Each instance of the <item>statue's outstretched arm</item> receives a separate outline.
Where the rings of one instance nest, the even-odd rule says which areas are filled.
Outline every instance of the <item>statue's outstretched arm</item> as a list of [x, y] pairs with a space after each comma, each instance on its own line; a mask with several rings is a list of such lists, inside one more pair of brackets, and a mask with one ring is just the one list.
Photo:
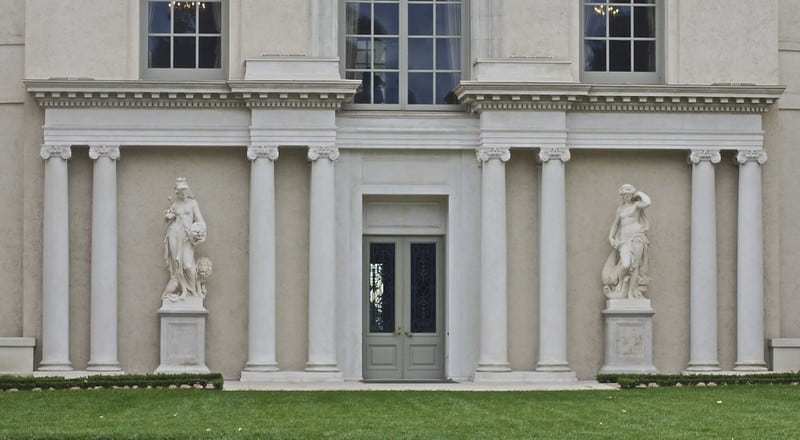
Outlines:
[[645, 208], [651, 205], [651, 200], [648, 195], [641, 191], [638, 191], [635, 195], [635, 197], [639, 199], [636, 203], [635, 203], [638, 208]]

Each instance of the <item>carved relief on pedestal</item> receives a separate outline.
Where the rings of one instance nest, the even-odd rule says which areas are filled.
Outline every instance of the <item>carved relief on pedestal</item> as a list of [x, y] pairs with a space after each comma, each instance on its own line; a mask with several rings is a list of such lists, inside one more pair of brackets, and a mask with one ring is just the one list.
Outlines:
[[52, 157], [59, 157], [65, 160], [71, 159], [71, 146], [67, 144], [56, 145], [50, 144], [46, 144], [41, 146], [40, 153], [41, 158], [45, 160], [49, 159]]
[[339, 148], [332, 146], [315, 146], [309, 147], [308, 154], [308, 160], [312, 161], [316, 161], [320, 158], [326, 158], [332, 161], [338, 160], [339, 155]]
[[89, 157], [94, 160], [104, 156], [113, 160], [118, 160], [120, 157], [120, 150], [118, 145], [91, 145], [89, 149]]
[[478, 161], [482, 163], [488, 161], [492, 159], [497, 159], [505, 162], [511, 159], [510, 150], [508, 147], [503, 147], [493, 146], [491, 147], [480, 147], [476, 148], [476, 157]]
[[759, 149], [745, 149], [743, 150], [739, 150], [736, 156], [736, 161], [740, 164], [744, 164], [748, 162], [757, 162], [760, 166], [767, 162], [767, 154], [765, 150]]
[[272, 161], [276, 161], [279, 156], [279, 151], [277, 146], [261, 145], [256, 145], [248, 147], [247, 152], [247, 158], [251, 161], [264, 158], [268, 159]]
[[608, 239], [613, 249], [602, 268], [603, 294], [610, 299], [644, 299], [650, 279], [647, 275], [648, 268], [649, 224], [645, 210], [651, 203], [650, 197], [629, 184], [624, 184], [618, 189], [623, 201], [617, 211], [609, 233]]

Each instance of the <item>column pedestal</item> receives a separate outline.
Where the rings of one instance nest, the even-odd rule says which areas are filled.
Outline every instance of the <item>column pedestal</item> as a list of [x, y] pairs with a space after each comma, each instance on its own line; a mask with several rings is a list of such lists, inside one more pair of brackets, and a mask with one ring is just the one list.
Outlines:
[[606, 303], [606, 307], [602, 312], [604, 319], [605, 345], [605, 363], [598, 374], [658, 374], [658, 370], [654, 367], [652, 358], [653, 344], [652, 318], [655, 313], [649, 299], [608, 299]]
[[175, 302], [164, 300], [158, 312], [160, 316], [161, 326], [160, 366], [154, 371], [158, 373], [191, 373], [202, 374], [211, 372], [205, 364], [205, 328], [207, 312], [200, 297], [188, 297], [183, 300]]

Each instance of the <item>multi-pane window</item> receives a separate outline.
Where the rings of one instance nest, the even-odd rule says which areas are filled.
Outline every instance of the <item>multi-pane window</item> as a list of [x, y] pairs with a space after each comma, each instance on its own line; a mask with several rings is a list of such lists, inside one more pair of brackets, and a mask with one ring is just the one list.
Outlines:
[[223, 2], [219, 0], [213, 1], [145, 1], [145, 11], [146, 39], [144, 43], [145, 53], [145, 72], [163, 72], [169, 70], [180, 71], [182, 75], [188, 72], [199, 73], [201, 77], [216, 76], [222, 71], [224, 60], [224, 33]]
[[354, 98], [354, 104], [381, 104], [396, 108], [405, 108], [416, 105], [442, 105], [459, 103], [453, 92], [461, 78], [462, 66], [462, 1], [456, 0], [345, 0], [344, 5], [344, 73], [346, 78], [361, 80], [361, 85]]
[[656, 0], [583, 0], [583, 65], [584, 77], [589, 79], [628, 80], [632, 82], [652, 82], [659, 70], [658, 11]]

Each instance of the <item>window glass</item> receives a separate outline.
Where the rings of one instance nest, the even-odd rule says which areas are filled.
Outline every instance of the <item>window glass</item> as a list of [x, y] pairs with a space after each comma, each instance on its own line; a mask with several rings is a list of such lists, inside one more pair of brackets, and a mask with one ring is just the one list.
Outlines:
[[147, 47], [146, 68], [151, 69], [221, 69], [223, 56], [222, 52], [223, 30], [222, 4], [220, 0], [213, 1], [153, 1], [147, 2], [147, 16], [145, 21], [147, 25]]
[[[627, 77], [628, 82], [635, 82], [637, 78], [642, 78], [646, 82], [653, 82], [653, 78], [658, 78], [657, 52], [658, 48], [657, 5], [655, 0], [584, 0], [583, 13], [583, 56], [584, 72], [601, 73], [653, 73], [646, 77]], [[624, 76], [608, 76], [609, 79], [626, 80]], [[606, 78], [599, 76], [590, 76], [592, 80]]]
[[462, 54], [462, 5], [460, 0], [344, 0], [344, 50], [343, 65], [345, 77], [363, 81], [354, 98], [355, 104], [395, 104], [403, 108], [407, 105], [450, 105], [458, 103], [452, 92], [461, 78]]

